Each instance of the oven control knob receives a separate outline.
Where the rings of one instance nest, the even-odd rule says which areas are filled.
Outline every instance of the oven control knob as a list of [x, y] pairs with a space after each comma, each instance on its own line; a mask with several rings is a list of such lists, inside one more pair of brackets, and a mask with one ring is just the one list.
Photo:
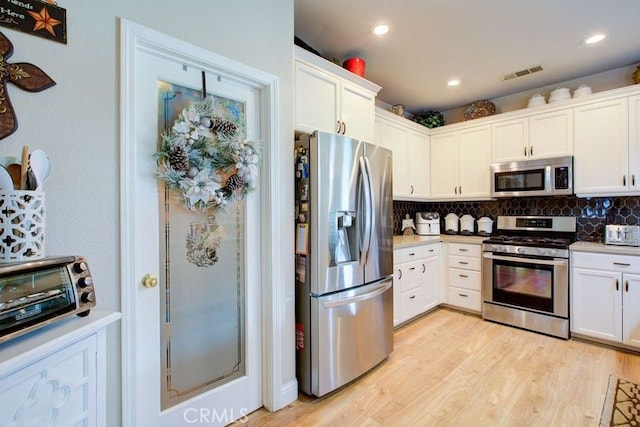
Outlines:
[[545, 255], [546, 251], [544, 248], [538, 248], [537, 252], [538, 252], [539, 255]]
[[81, 277], [78, 281], [78, 286], [79, 284], [80, 288], [85, 288], [93, 285], [93, 282], [91, 277]]
[[88, 270], [87, 264], [83, 261], [77, 263], [75, 263], [73, 267], [73, 270], [77, 273], [79, 274], [84, 272]]
[[87, 292], [82, 294], [81, 299], [82, 302], [85, 303], [95, 303], [95, 294], [92, 290], [91, 292]]

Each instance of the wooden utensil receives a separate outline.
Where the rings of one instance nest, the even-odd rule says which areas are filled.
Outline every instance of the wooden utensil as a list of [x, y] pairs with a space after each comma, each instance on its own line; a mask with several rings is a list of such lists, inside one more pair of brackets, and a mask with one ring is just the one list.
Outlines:
[[20, 186], [21, 191], [26, 189], [27, 173], [29, 166], [29, 146], [24, 145], [22, 151], [21, 163]]
[[21, 165], [17, 163], [12, 163], [8, 165], [7, 164], [6, 168], [10, 175], [13, 181], [15, 189], [20, 190], [21, 180]]

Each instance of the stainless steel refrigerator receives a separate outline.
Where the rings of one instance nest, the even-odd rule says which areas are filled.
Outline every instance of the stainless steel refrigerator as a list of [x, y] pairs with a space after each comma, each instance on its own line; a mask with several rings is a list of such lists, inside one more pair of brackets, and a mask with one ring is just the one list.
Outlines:
[[296, 142], [296, 344], [297, 376], [300, 388], [305, 393], [321, 396], [355, 379], [386, 359], [393, 349], [393, 297], [392, 156], [389, 150], [364, 142], [329, 133], [315, 132], [310, 136], [302, 136]]

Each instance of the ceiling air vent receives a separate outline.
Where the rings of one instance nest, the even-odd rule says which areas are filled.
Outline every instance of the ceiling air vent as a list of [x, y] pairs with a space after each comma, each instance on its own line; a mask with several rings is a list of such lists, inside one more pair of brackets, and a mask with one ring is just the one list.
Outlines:
[[503, 76], [503, 80], [510, 80], [518, 77], [522, 77], [530, 74], [538, 72], [543, 70], [542, 66], [538, 65], [530, 68], [514, 72]]

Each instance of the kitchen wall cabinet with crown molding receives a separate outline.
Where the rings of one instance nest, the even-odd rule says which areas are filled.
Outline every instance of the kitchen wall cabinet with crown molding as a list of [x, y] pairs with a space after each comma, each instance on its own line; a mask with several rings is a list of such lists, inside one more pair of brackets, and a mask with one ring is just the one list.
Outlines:
[[492, 123], [492, 162], [517, 161], [564, 156], [573, 154], [573, 112], [571, 108], [542, 113]]
[[427, 129], [420, 125], [382, 109], [376, 108], [376, 135], [375, 144], [390, 149], [393, 154], [393, 200], [429, 200], [429, 137]]
[[486, 125], [460, 129], [456, 131], [436, 133], [432, 133], [430, 144], [430, 162], [431, 200], [452, 200], [456, 199], [469, 200], [481, 200], [490, 198], [491, 131], [491, 127]]
[[374, 141], [375, 135], [375, 99], [380, 87], [330, 62], [296, 46], [295, 53], [295, 122], [296, 130], [309, 133], [318, 130], [342, 134], [357, 139], [370, 142]]
[[640, 257], [634, 256], [576, 252], [572, 252], [571, 295], [571, 333], [637, 348], [640, 348]]
[[638, 137], [638, 121], [640, 117], [640, 96], [611, 99], [575, 107], [574, 177], [575, 192], [580, 196], [596, 196], [600, 195], [617, 196], [640, 194], [640, 141]]

